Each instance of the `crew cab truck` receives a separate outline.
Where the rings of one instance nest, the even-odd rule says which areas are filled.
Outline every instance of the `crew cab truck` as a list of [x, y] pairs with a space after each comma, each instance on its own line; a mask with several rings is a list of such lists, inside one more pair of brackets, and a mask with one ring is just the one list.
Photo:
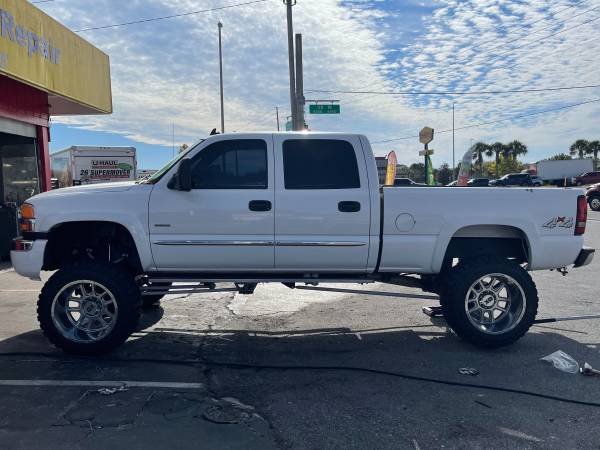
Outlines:
[[368, 139], [360, 134], [300, 133], [245, 133], [216, 135], [204, 140], [143, 181], [71, 187], [35, 195], [21, 209], [22, 238], [15, 240], [11, 257], [17, 273], [38, 280], [41, 271], [56, 271], [42, 289], [38, 303], [38, 317], [42, 330], [51, 342], [68, 352], [95, 354], [110, 351], [124, 342], [137, 327], [142, 305], [154, 303], [171, 290], [195, 292], [209, 290], [221, 282], [236, 283], [242, 293], [251, 293], [258, 282], [281, 282], [292, 288], [297, 284], [382, 282], [415, 287], [438, 293], [447, 324], [461, 337], [477, 345], [493, 347], [509, 344], [520, 338], [532, 325], [538, 308], [538, 293], [528, 271], [586, 265], [592, 261], [594, 250], [582, 247], [588, 205], [581, 189], [462, 189], [419, 187], [379, 187], [377, 168]]

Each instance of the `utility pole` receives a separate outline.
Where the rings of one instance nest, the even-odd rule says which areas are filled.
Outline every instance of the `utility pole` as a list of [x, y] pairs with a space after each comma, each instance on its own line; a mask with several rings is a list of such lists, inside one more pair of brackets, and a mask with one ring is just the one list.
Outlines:
[[290, 103], [293, 129], [296, 130], [297, 122], [296, 87], [295, 74], [294, 51], [293, 21], [292, 8], [296, 3], [296, 0], [283, 0], [284, 3], [287, 9], [287, 21], [288, 43], [289, 70], [290, 86]]
[[279, 115], [279, 111], [277, 106], [275, 107], [276, 111], [276, 115], [277, 127], [277, 131], [280, 131], [280, 126]]
[[176, 157], [175, 156], [175, 125], [173, 121], [172, 126], [172, 158]]
[[456, 174], [455, 153], [455, 102], [453, 102], [452, 105], [452, 150], [453, 176], [453, 180], [456, 179]]
[[221, 133], [225, 133], [224, 110], [224, 103], [223, 80], [223, 75], [222, 52], [222, 32], [223, 24], [219, 21], [218, 25], [219, 45], [219, 59], [220, 81], [220, 96], [221, 118]]
[[296, 54], [296, 92], [297, 122], [296, 131], [301, 131], [305, 129], [304, 108], [305, 103], [303, 89], [303, 59], [302, 38], [301, 34], [295, 34]]

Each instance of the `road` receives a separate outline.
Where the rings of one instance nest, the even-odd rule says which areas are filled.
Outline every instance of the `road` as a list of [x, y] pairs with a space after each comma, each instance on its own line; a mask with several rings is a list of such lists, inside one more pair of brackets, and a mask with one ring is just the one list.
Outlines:
[[[538, 394], [600, 404], [600, 379], [561, 372], [539, 359], [561, 348], [579, 361], [600, 367], [600, 320], [567, 321], [535, 326], [519, 343], [497, 350], [480, 350], [459, 340], [445, 326], [443, 319], [431, 319], [420, 312], [422, 306], [436, 304], [435, 297], [417, 290], [375, 284], [358, 287], [359, 292], [338, 293], [287, 288], [279, 285], [259, 286], [253, 296], [225, 293], [171, 296], [145, 313], [141, 328], [121, 349], [103, 358], [81, 358], [64, 355], [46, 342], [35, 321], [35, 302], [41, 283], [23, 279], [7, 268], [0, 275], [0, 448], [54, 449], [75, 448], [313, 449], [538, 448], [600, 448], [600, 407], [542, 398]], [[539, 318], [600, 314], [599, 260], [564, 277], [555, 272], [534, 272], [541, 299]], [[600, 249], [600, 213], [591, 212], [585, 244]], [[481, 372], [476, 376], [461, 375], [457, 369], [470, 366]], [[101, 390], [124, 382], [130, 386], [120, 390]], [[537, 394], [505, 392], [494, 388], [508, 388]], [[396, 296], [383, 296], [368, 291], [392, 292]]]

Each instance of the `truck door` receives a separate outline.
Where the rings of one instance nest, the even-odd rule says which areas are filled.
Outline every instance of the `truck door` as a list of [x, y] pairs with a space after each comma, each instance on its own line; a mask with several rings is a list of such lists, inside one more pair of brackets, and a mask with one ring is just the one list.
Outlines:
[[359, 138], [355, 137], [342, 138], [330, 135], [290, 136], [274, 135], [275, 151], [275, 266], [278, 271], [328, 272], [347, 271], [365, 272], [368, 258], [371, 204], [365, 160]]
[[171, 176], [163, 177], [152, 191], [149, 208], [149, 226], [152, 252], [156, 266], [161, 270], [220, 271], [240, 271], [273, 270], [274, 266], [274, 187], [272, 138], [269, 134], [268, 139], [223, 139], [206, 143], [199, 152], [191, 151], [192, 167], [192, 190], [188, 192], [169, 189], [167, 185]]

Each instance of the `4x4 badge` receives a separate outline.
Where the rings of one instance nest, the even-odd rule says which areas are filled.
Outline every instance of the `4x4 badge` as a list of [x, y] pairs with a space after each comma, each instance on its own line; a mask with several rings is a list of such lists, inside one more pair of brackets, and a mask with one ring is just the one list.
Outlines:
[[548, 228], [563, 227], [561, 228], [572, 228], [574, 224], [574, 220], [573, 217], [559, 216], [551, 219], [542, 225], [543, 227]]

